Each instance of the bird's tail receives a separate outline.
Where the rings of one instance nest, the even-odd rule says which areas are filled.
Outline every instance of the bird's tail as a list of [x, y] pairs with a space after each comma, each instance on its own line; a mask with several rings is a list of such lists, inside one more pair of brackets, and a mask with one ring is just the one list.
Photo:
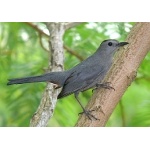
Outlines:
[[21, 78], [8, 79], [8, 81], [7, 85], [18, 84], [28, 83], [39, 82], [43, 82], [48, 81], [53, 83], [56, 84], [60, 85], [63, 84], [64, 80], [63, 75], [62, 73], [64, 72], [50, 72], [52, 73], [43, 74], [45, 75], [36, 76]]

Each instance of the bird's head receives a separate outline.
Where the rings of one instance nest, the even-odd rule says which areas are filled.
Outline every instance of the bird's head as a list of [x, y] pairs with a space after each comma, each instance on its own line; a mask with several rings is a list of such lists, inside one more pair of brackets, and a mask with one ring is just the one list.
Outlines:
[[104, 40], [101, 44], [98, 50], [102, 51], [108, 55], [109, 54], [114, 54], [119, 48], [120, 47], [124, 46], [125, 45], [130, 44], [127, 42], [117, 42], [119, 41], [112, 39], [108, 39], [110, 40]]

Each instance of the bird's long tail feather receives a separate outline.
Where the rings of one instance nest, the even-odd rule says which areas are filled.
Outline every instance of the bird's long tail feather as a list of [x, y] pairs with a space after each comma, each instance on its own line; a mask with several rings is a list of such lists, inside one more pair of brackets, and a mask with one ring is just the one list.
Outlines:
[[[45, 75], [36, 76], [21, 78], [8, 79], [8, 81], [7, 85], [18, 84], [28, 83], [39, 82], [43, 82], [47, 81], [51, 82], [55, 84], [63, 84], [59, 82], [62, 82], [59, 80], [61, 75], [61, 73], [51, 72], [52, 73], [43, 74]], [[61, 79], [63, 80], [62, 77]]]

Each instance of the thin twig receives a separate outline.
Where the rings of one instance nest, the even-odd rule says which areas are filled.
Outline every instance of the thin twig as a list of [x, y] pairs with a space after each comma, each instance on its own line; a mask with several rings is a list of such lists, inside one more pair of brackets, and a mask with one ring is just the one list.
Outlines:
[[68, 22], [70, 23], [66, 23], [65, 28], [66, 30], [74, 27], [84, 22]]
[[44, 32], [42, 31], [44, 30], [42, 30], [36, 25], [30, 22], [23, 22], [25, 23], [36, 30], [37, 32], [47, 37], [49, 37], [49, 35]]
[[82, 56], [72, 50], [68, 47], [64, 45], [63, 44], [64, 49], [65, 49], [71, 54], [75, 56], [81, 61], [85, 60], [84, 59]]
[[49, 51], [43, 44], [42, 40], [42, 36], [43, 35], [39, 34], [39, 41], [42, 48], [47, 52], [49, 52]]

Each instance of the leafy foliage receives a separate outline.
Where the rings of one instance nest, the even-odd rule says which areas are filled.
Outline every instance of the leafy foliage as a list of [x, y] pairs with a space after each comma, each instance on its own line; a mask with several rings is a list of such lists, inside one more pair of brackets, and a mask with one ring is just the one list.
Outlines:
[[[10, 86], [6, 86], [7, 80], [8, 78], [12, 78], [44, 74], [43, 73], [47, 70], [48, 66], [49, 53], [45, 50], [48, 49], [48, 41], [47, 36], [39, 34], [38, 31], [27, 23], [0, 23], [0, 94], [1, 98], [0, 103], [0, 126], [29, 126], [30, 120], [39, 105], [42, 94], [47, 83], [38, 83]], [[150, 74], [149, 76], [150, 69], [149, 65], [150, 61], [150, 54], [148, 54], [139, 69], [138, 74], [136, 79], [123, 96], [121, 101], [118, 105], [108, 121], [107, 126], [150, 126], [150, 110], [149, 112], [150, 104]], [[91, 22], [87, 23], [84, 23], [68, 30], [64, 36], [64, 45], [68, 47], [76, 54], [80, 55], [83, 60], [92, 54], [103, 40], [112, 38], [121, 41], [125, 41], [127, 35], [134, 23], [100, 23]], [[78, 118], [78, 113], [82, 111], [75, 99], [73, 95], [72, 95], [58, 101], [53, 118], [49, 122], [48, 126], [74, 126]], [[65, 49], [65, 69], [71, 68], [80, 62], [81, 60]], [[90, 90], [80, 94], [80, 98], [85, 106], [92, 94]], [[48, 33], [44, 23], [33, 23], [44, 32]]]

